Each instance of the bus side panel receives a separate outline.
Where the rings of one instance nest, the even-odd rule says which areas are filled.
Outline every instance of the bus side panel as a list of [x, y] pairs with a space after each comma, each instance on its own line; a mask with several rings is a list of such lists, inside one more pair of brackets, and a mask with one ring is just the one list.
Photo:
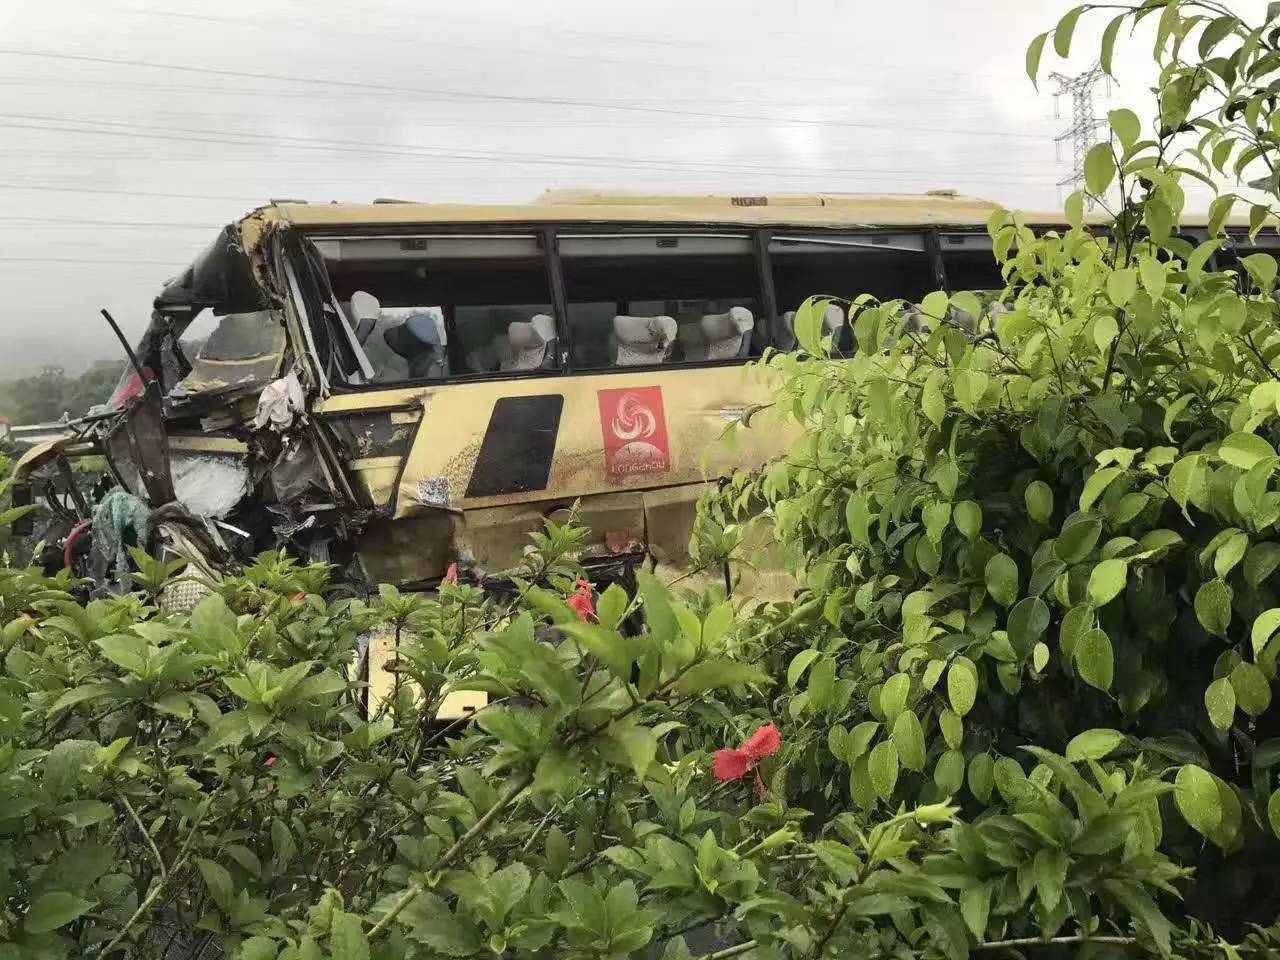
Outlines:
[[396, 517], [406, 517], [445, 506], [466, 509], [581, 497], [594, 494], [685, 485], [755, 466], [786, 450], [792, 435], [763, 418], [738, 432], [736, 444], [722, 442], [726, 430], [749, 405], [768, 402], [772, 396], [760, 370], [726, 366], [441, 385], [423, 392], [423, 419], [410, 449], [396, 497]]

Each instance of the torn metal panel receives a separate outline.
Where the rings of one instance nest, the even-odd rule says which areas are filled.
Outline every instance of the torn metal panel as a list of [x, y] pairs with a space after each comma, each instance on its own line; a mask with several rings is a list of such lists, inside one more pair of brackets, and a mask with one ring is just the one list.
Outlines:
[[140, 396], [132, 400], [122, 416], [110, 430], [106, 441], [109, 454], [132, 492], [140, 495], [144, 492], [153, 505], [167, 504], [174, 499], [173, 484], [169, 464], [167, 439], [159, 389], [153, 384], [148, 386]]

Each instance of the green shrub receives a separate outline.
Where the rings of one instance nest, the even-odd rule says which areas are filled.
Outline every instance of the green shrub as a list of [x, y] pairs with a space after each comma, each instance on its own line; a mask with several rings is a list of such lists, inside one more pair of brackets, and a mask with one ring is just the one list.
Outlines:
[[[703, 504], [697, 548], [709, 559], [750, 540], [736, 526], [761, 505], [802, 586], [794, 602], [752, 609], [717, 594], [679, 597], [648, 575], [594, 597], [577, 585], [576, 530], [552, 525], [533, 544], [516, 595], [503, 601], [458, 584], [429, 599], [384, 588], [373, 602], [326, 599], [326, 571], [267, 554], [187, 615], [163, 611], [168, 568], [140, 556], [135, 594], [79, 605], [67, 578], [0, 569], [0, 960], [119, 955], [280, 960], [469, 957], [966, 957], [972, 954], [1252, 956], [1276, 952], [1279, 734], [1270, 705], [1280, 649], [1280, 490], [1273, 486], [1280, 411], [1274, 258], [1233, 255], [1221, 231], [1236, 197], [1214, 201], [1209, 243], [1179, 237], [1186, 179], [1273, 163], [1280, 141], [1270, 86], [1280, 69], [1276, 12], [1256, 30], [1210, 3], [1156, 1], [1118, 14], [1103, 31], [1104, 64], [1121, 26], [1149, 17], [1159, 35], [1161, 127], [1145, 140], [1135, 114], [1114, 111], [1111, 140], [1089, 154], [1087, 190], [1117, 212], [1103, 231], [1086, 226], [1082, 193], [1067, 200], [1064, 230], [1035, 235], [1017, 214], [998, 210], [989, 225], [1008, 286], [996, 295], [931, 293], [922, 303], [928, 332], [896, 302], [853, 301], [857, 355], [836, 361], [818, 332], [825, 304], [809, 302], [796, 319], [805, 354], [769, 357], [778, 390], [773, 413], [798, 423], [802, 436], [790, 454]], [[395, 636], [397, 684], [389, 702], [372, 704], [353, 671], [360, 640], [379, 629]], [[484, 690], [489, 706], [447, 726], [434, 718], [446, 694]], [[1065, 57], [1081, 11], [1069, 12], [1051, 35]], [[1275, 221], [1262, 203], [1248, 214], [1255, 233]], [[1049, 34], [1027, 54], [1034, 77]]]

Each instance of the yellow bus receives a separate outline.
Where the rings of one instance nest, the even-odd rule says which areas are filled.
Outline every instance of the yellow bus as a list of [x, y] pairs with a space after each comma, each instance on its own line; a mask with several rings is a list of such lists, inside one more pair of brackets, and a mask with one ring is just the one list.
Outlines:
[[[455, 563], [479, 577], [512, 568], [530, 532], [579, 502], [589, 562], [620, 567], [648, 557], [677, 576], [691, 565], [688, 544], [697, 499], [710, 483], [784, 452], [787, 433], [761, 417], [729, 447], [717, 440], [746, 410], [769, 400], [768, 383], [748, 364], [766, 349], [795, 349], [790, 317], [811, 294], [917, 299], [932, 289], [997, 289], [1003, 286], [985, 227], [995, 205], [949, 192], [904, 196], [623, 196], [559, 191], [526, 206], [272, 202], [229, 226], [154, 300], [152, 322], [133, 352], [135, 371], [111, 401], [23, 459], [18, 488], [41, 475], [53, 483], [66, 474], [49, 466], [67, 450], [100, 449], [123, 487], [150, 505], [174, 548], [211, 566], [275, 546], [340, 565], [367, 582], [429, 588]], [[834, 310], [828, 330], [848, 341], [848, 318]], [[1027, 217], [1030, 224], [1053, 225], [1051, 217]]]

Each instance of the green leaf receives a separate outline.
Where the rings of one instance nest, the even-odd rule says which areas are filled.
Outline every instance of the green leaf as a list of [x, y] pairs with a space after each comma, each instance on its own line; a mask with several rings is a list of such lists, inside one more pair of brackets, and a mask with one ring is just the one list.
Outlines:
[[893, 724], [892, 735], [893, 744], [897, 747], [898, 757], [902, 766], [913, 771], [923, 771], [925, 764], [925, 745], [922, 725], [913, 711], [903, 711]]
[[[1095, 196], [1103, 196], [1110, 185], [1116, 173], [1115, 161], [1110, 143], [1102, 142], [1093, 146], [1086, 155], [1084, 163], [1085, 182], [1088, 190]], [[1108, 282], [1109, 294], [1111, 281], [1109, 277]], [[1123, 302], [1117, 302], [1117, 306], [1123, 306]], [[1130, 272], [1128, 271], [1115, 271], [1112, 276], [1117, 272]]]
[[213, 861], [206, 859], [199, 859], [197, 865], [212, 899], [224, 912], [230, 913], [234, 905], [235, 899], [231, 875], [225, 868]]
[[948, 699], [951, 707], [957, 715], [964, 717], [972, 708], [976, 700], [977, 688], [977, 669], [973, 662], [966, 657], [960, 656], [953, 661], [947, 672]]
[[622, 747], [637, 777], [643, 781], [656, 754], [657, 738], [652, 729], [628, 722], [614, 722], [608, 727], [607, 735]]
[[243, 941], [234, 955], [235, 960], [276, 960], [278, 953], [276, 942], [266, 936], [252, 936]]
[[861, 870], [863, 864], [854, 851], [845, 844], [835, 841], [826, 840], [815, 842], [811, 847], [820, 862], [829, 869], [834, 877], [842, 884], [848, 884], [856, 878]]
[[805, 352], [811, 355], [819, 355], [825, 311], [829, 301], [811, 298], [804, 301], [797, 310], [793, 322], [793, 328], [798, 342]]
[[1079, 642], [1096, 624], [1095, 612], [1089, 604], [1082, 604], [1067, 611], [1062, 620], [1059, 631], [1059, 645], [1065, 658], [1074, 664], [1074, 654]]
[[730, 688], [750, 684], [767, 685], [769, 677], [756, 665], [726, 658], [712, 658], [695, 664], [674, 683], [674, 689], [681, 694], [695, 694], [714, 689]]
[[1010, 607], [1017, 599], [1019, 592], [1019, 575], [1017, 566], [1013, 559], [1006, 554], [1000, 553], [992, 557], [986, 564], [984, 575], [988, 591], [995, 601], [1005, 607]]
[[1195, 393], [1185, 393], [1170, 404], [1165, 413], [1165, 436], [1170, 439], [1174, 439], [1174, 423], [1178, 418], [1179, 413], [1187, 409], [1187, 404], [1197, 398]]
[[1243, 569], [1245, 581], [1251, 586], [1256, 587], [1269, 577], [1280, 564], [1280, 544], [1272, 542], [1260, 542], [1251, 546], [1246, 555]]
[[970, 499], [956, 503], [952, 513], [953, 522], [958, 530], [970, 541], [975, 541], [980, 534], [982, 526], [982, 511], [980, 505]]
[[1243, 470], [1248, 470], [1262, 460], [1276, 457], [1277, 451], [1269, 442], [1256, 434], [1239, 432], [1230, 435], [1222, 442], [1218, 450], [1218, 455], [1229, 464]]
[[976, 755], [970, 760], [967, 775], [967, 783], [970, 791], [974, 797], [983, 803], [987, 803], [990, 799], [994, 783], [994, 761], [989, 753], [981, 753]]
[[942, 796], [950, 797], [958, 793], [964, 782], [965, 772], [965, 756], [959, 749], [949, 749], [939, 756], [935, 764], [933, 776], [934, 782]]
[[1138, 116], [1132, 110], [1125, 108], [1109, 111], [1108, 116], [1109, 123], [1119, 140], [1126, 153], [1138, 139], [1141, 132], [1141, 126]]
[[1164, 264], [1153, 256], [1144, 254], [1139, 259], [1139, 273], [1143, 288], [1148, 292], [1153, 301], [1157, 301], [1162, 297], [1166, 283], [1166, 272]]
[[1101, 607], [1108, 603], [1121, 593], [1125, 586], [1128, 574], [1128, 562], [1117, 557], [1103, 561], [1092, 569], [1088, 584], [1088, 595], [1093, 606]]
[[1277, 790], [1271, 794], [1267, 807], [1267, 811], [1268, 821], [1273, 833], [1280, 838], [1280, 789]]
[[1224, 731], [1229, 729], [1234, 718], [1236, 703], [1235, 693], [1231, 683], [1227, 678], [1221, 678], [1211, 683], [1205, 690], [1204, 699], [1207, 712], [1212, 725], [1216, 728]]
[[359, 916], [335, 910], [332, 918], [329, 948], [332, 960], [370, 960], [370, 949]]
[[1040, 597], [1029, 597], [1018, 602], [1009, 613], [1007, 627], [1008, 637], [1015, 650], [1024, 656], [1031, 652], [1037, 642], [1048, 626], [1050, 619], [1050, 612], [1048, 607]]
[[1064, 213], [1067, 221], [1070, 226], [1078, 229], [1082, 227], [1084, 222], [1085, 202], [1085, 192], [1077, 190], [1068, 196], [1064, 205]]
[[1044, 848], [1036, 853], [1033, 863], [1038, 898], [1046, 910], [1053, 910], [1061, 900], [1069, 864], [1067, 854], [1060, 849]]
[[899, 773], [899, 760], [897, 748], [892, 740], [883, 740], [873, 748], [868, 758], [868, 772], [874, 791], [882, 800], [887, 801], [891, 798]]
[[613, 675], [623, 682], [629, 682], [632, 674], [632, 667], [638, 655], [642, 652], [633, 638], [623, 637], [617, 630], [590, 623], [560, 623], [559, 628], [608, 668]]
[[810, 648], [799, 652], [792, 660], [788, 668], [787, 675], [788, 686], [795, 688], [805, 671], [822, 653], [818, 650]]
[[1130, 268], [1112, 270], [1106, 281], [1106, 288], [1109, 299], [1118, 307], [1125, 307], [1137, 291], [1138, 279], [1137, 270]]
[[1054, 50], [1058, 56], [1065, 59], [1069, 56], [1072, 37], [1077, 21], [1085, 7], [1075, 7], [1062, 16], [1054, 30]]
[[1265, 648], [1277, 629], [1280, 628], [1280, 608], [1271, 608], [1262, 613], [1255, 619], [1251, 633], [1251, 645], [1255, 660]]
[[38, 896], [29, 906], [24, 921], [24, 929], [31, 934], [41, 934], [51, 932], [73, 921], [92, 908], [93, 904], [71, 893], [63, 891], [55, 891]]
[[1066, 750], [1066, 760], [1073, 762], [1080, 762], [1088, 760], [1100, 760], [1106, 757], [1125, 741], [1123, 734], [1115, 730], [1103, 728], [1095, 728], [1075, 736], [1068, 744]]
[[474, 925], [453, 913], [439, 897], [433, 894], [423, 893], [418, 895], [400, 915], [397, 920], [411, 928], [408, 936], [427, 945], [432, 950], [448, 956], [463, 957], [477, 953], [483, 946], [478, 932]]
[[1095, 547], [1101, 534], [1101, 522], [1092, 516], [1070, 522], [1065, 526], [1055, 542], [1054, 553], [1064, 563], [1071, 564], [1079, 562], [1089, 555]]
[[949, 709], [944, 709], [939, 716], [938, 721], [944, 740], [950, 748], [957, 750], [962, 746], [964, 727], [963, 720], [953, 711]]
[[1168, 476], [1167, 485], [1171, 496], [1185, 514], [1187, 503], [1193, 499], [1204, 484], [1205, 465], [1203, 455], [1194, 454], [1178, 460], [1172, 467]]
[[1109, 76], [1115, 76], [1112, 65], [1116, 40], [1120, 29], [1127, 15], [1127, 11], [1115, 17], [1109, 22], [1102, 35], [1100, 54], [1100, 65], [1103, 71]]
[[1075, 658], [1076, 669], [1081, 679], [1090, 685], [1102, 691], [1109, 691], [1113, 681], [1114, 659], [1111, 641], [1105, 632], [1099, 629], [1094, 629], [1085, 634], [1080, 640], [1075, 650]]
[[977, 941], [981, 944], [985, 939], [985, 932], [988, 921], [993, 890], [991, 883], [970, 879], [962, 889], [960, 896], [960, 909], [966, 925]]
[[1175, 780], [1174, 798], [1177, 807], [1188, 824], [1203, 835], [1207, 835], [1217, 828], [1222, 819], [1223, 812], [1217, 783], [1212, 775], [1196, 765], [1186, 764], [1180, 768]]
[[927, 379], [922, 389], [921, 398], [921, 409], [935, 426], [941, 426], [946, 414], [946, 401], [942, 391], [944, 376], [942, 370], [936, 370]]
[[1029, 484], [1024, 492], [1024, 499], [1028, 512], [1033, 519], [1042, 524], [1047, 525], [1053, 513], [1054, 499], [1052, 489], [1042, 481], [1037, 480]]
[[1030, 43], [1027, 49], [1025, 59], [1025, 69], [1034, 86], [1038, 88], [1037, 75], [1044, 47], [1048, 37], [1048, 33], [1043, 33], [1036, 36]]
[[887, 723], [892, 724], [905, 708], [911, 687], [911, 679], [909, 675], [900, 672], [888, 678], [881, 688], [879, 702]]
[[1226, 582], [1220, 579], [1214, 579], [1202, 585], [1197, 592], [1194, 601], [1194, 607], [1197, 618], [1207, 632], [1225, 639], [1232, 616], [1232, 590]]
[[1095, 319], [1093, 326], [1093, 340], [1100, 353], [1105, 354], [1119, 334], [1119, 328], [1116, 318], [1110, 314], [1102, 314]]
[[861, 493], [856, 493], [850, 497], [846, 506], [845, 515], [846, 525], [854, 542], [866, 545], [870, 545], [870, 539], [868, 531], [873, 518], [870, 513], [867, 497]]
[[1271, 701], [1271, 691], [1269, 682], [1258, 666], [1248, 662], [1240, 662], [1232, 670], [1228, 679], [1234, 691], [1236, 703], [1242, 711], [1253, 717], [1258, 717], [1266, 711]]
[[1219, 578], [1225, 578], [1229, 573], [1243, 558], [1249, 546], [1249, 539], [1247, 534], [1237, 531], [1218, 547], [1214, 554], [1214, 568]]
[[97, 759], [100, 744], [94, 741], [68, 739], [58, 742], [46, 756], [43, 766], [43, 786], [53, 799], [60, 799], [75, 792], [82, 772], [92, 767]]

